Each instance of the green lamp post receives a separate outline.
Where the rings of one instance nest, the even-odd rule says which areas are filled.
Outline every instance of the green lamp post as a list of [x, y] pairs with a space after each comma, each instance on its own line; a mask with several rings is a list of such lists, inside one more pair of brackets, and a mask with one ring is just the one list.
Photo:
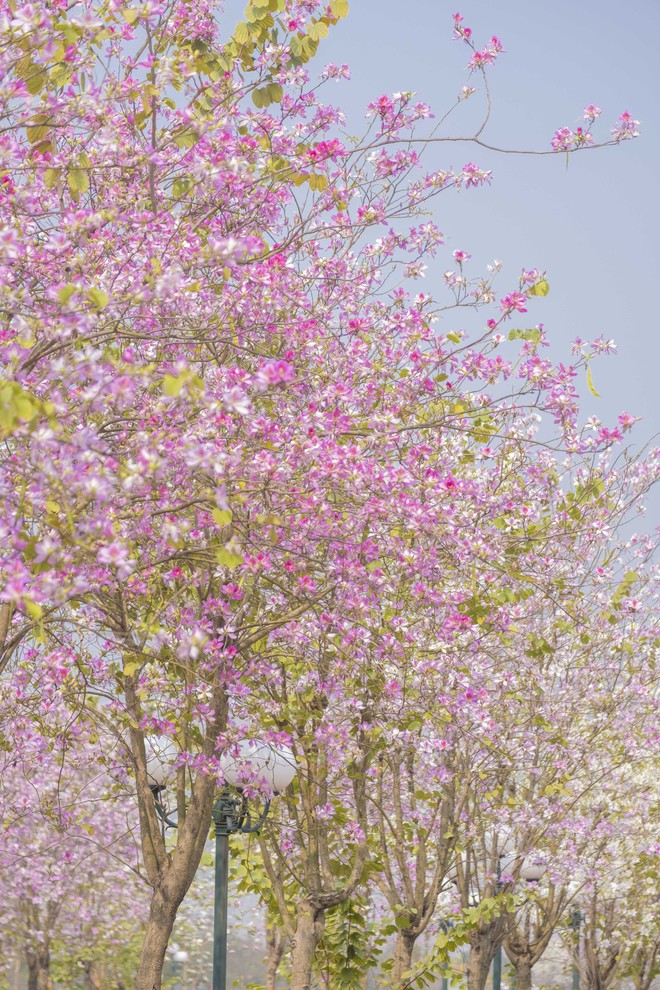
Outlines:
[[580, 990], [580, 969], [579, 965], [580, 947], [580, 928], [584, 917], [578, 908], [574, 908], [571, 913], [570, 919], [568, 923], [574, 934], [575, 944], [576, 960], [573, 965], [572, 976], [572, 990]]
[[[215, 837], [215, 863], [212, 990], [227, 990], [228, 884], [229, 836], [238, 833], [253, 833], [258, 831], [267, 817], [270, 806], [270, 799], [265, 800], [260, 814], [253, 821], [242, 786], [255, 782], [272, 795], [282, 792], [293, 780], [296, 770], [294, 754], [286, 748], [276, 749], [260, 741], [245, 740], [235, 749], [236, 755], [225, 754], [220, 761], [225, 783], [214, 805], [212, 817]], [[177, 824], [169, 815], [160, 797], [171, 777], [176, 751], [170, 740], [152, 740], [149, 746], [147, 770], [157, 812], [165, 828], [176, 828]]]
[[[520, 878], [528, 884], [538, 883], [545, 873], [545, 867], [534, 861], [524, 858], [520, 871]], [[500, 942], [493, 957], [492, 980], [493, 990], [501, 990], [502, 960], [502, 943]], [[515, 852], [508, 851], [499, 853], [497, 859], [497, 877], [495, 887], [496, 893], [500, 893], [503, 887], [502, 879], [502, 861], [506, 858], [507, 865], [514, 862], [517, 856]], [[580, 990], [575, 986], [572, 990]]]

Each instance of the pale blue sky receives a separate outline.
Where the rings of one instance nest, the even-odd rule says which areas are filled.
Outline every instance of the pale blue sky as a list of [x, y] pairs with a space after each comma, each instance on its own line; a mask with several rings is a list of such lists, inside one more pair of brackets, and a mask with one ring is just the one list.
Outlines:
[[[468, 145], [438, 146], [429, 157], [435, 168], [472, 160], [495, 173], [491, 188], [441, 196], [434, 207], [436, 221], [448, 239], [440, 270], [450, 267], [450, 251], [457, 247], [472, 252], [474, 271], [496, 257], [505, 264], [501, 286], [512, 284], [523, 266], [547, 269], [552, 292], [530, 311], [528, 323], [542, 321], [553, 343], [553, 357], [569, 359], [572, 338], [588, 339], [601, 334], [616, 341], [619, 355], [600, 359], [592, 369], [600, 400], [590, 395], [583, 381], [584, 410], [611, 424], [622, 409], [644, 418], [633, 434], [638, 443], [648, 442], [660, 428], [660, 323], [657, 312], [660, 283], [660, 87], [656, 70], [660, 37], [660, 0], [642, 0], [628, 5], [616, 0], [554, 0], [549, 4], [524, 0], [352, 0], [349, 17], [332, 30], [318, 52], [317, 71], [327, 62], [349, 63], [353, 80], [326, 86], [325, 99], [351, 111], [351, 126], [361, 128], [366, 103], [381, 93], [412, 89], [441, 116], [467, 78], [464, 69], [469, 53], [464, 44], [452, 40], [452, 14], [459, 9], [479, 45], [497, 33], [506, 50], [490, 73], [494, 112], [484, 138], [501, 147], [546, 149], [556, 128], [579, 124], [583, 107], [592, 101], [603, 109], [600, 132], [604, 138], [622, 109], [641, 121], [641, 137], [622, 146], [573, 156], [567, 171], [563, 154], [541, 158], [497, 155]], [[457, 116], [448, 133], [469, 133], [475, 110], [468, 104], [463, 118]], [[427, 277], [422, 288], [434, 294], [433, 280]]]

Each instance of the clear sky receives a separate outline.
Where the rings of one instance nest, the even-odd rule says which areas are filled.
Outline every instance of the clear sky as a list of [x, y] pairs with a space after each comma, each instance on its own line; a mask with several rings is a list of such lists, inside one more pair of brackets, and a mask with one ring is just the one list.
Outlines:
[[[633, 5], [616, 0], [553, 0], [550, 4], [524, 0], [366, 0], [351, 0], [350, 16], [333, 29], [318, 51], [317, 72], [327, 62], [350, 64], [352, 81], [328, 84], [323, 97], [351, 111], [350, 126], [361, 129], [366, 103], [381, 93], [413, 89], [440, 117], [467, 78], [468, 48], [452, 38], [452, 14], [459, 9], [479, 46], [498, 34], [506, 50], [489, 74], [494, 110], [484, 138], [500, 147], [546, 149], [556, 128], [579, 125], [583, 107], [592, 102], [604, 109], [598, 133], [605, 137], [620, 112], [627, 109], [641, 122], [641, 137], [617, 147], [573, 156], [567, 169], [564, 155], [539, 158], [500, 155], [467, 145], [439, 145], [428, 157], [434, 168], [471, 161], [494, 171], [492, 187], [438, 197], [434, 218], [448, 239], [440, 271], [451, 267], [450, 251], [458, 247], [473, 254], [473, 274], [495, 257], [505, 263], [500, 285], [511, 287], [522, 267], [546, 269], [551, 287], [550, 296], [536, 303], [527, 325], [542, 321], [553, 344], [552, 357], [570, 360], [570, 343], [577, 335], [588, 340], [601, 334], [616, 341], [619, 355], [600, 359], [593, 367], [593, 379], [601, 398], [594, 398], [581, 381], [585, 415], [597, 415], [610, 426], [623, 409], [642, 418], [633, 435], [638, 445], [648, 442], [660, 429], [660, 322], [657, 315], [660, 290], [660, 92], [657, 67], [660, 38], [660, 0], [638, 0]], [[469, 133], [476, 109], [469, 102], [446, 133]], [[654, 498], [646, 524], [657, 523], [660, 498]], [[428, 277], [420, 287], [434, 295], [440, 288]]]

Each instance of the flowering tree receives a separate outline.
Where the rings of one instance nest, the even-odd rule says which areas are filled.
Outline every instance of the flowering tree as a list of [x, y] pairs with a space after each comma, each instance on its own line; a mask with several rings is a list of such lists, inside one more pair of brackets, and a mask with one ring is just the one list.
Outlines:
[[71, 979], [83, 975], [86, 988], [91, 988], [94, 967], [140, 931], [140, 908], [147, 909], [146, 887], [141, 878], [135, 838], [135, 805], [108, 790], [105, 765], [99, 747], [60, 701], [51, 698], [46, 725], [37, 723], [33, 712], [11, 704], [12, 691], [4, 690], [3, 697], [9, 712], [13, 741], [11, 750], [4, 753], [0, 787], [4, 817], [0, 848], [0, 869], [7, 891], [1, 910], [6, 965], [17, 953], [27, 962], [29, 990], [48, 990], [53, 968], [61, 972], [63, 956]]
[[[38, 704], [46, 681], [64, 686], [82, 718], [116, 736], [135, 772], [144, 868], [153, 893], [136, 990], [157, 990], [173, 921], [203, 853], [225, 748], [237, 737], [234, 715], [244, 713], [241, 733], [266, 724], [272, 740], [296, 743], [311, 783], [302, 807], [313, 836], [328, 769], [314, 733], [328, 731], [323, 715], [301, 727], [271, 715], [262, 687], [299, 679], [300, 652], [328, 641], [336, 651], [328, 667], [309, 674], [314, 696], [358, 698], [352, 718], [354, 857], [340, 894], [324, 874], [323, 842], [309, 847], [303, 896], [289, 920], [295, 988], [306, 988], [326, 909], [352, 895], [368, 857], [365, 780], [373, 754], [369, 700], [379, 705], [402, 689], [387, 658], [401, 640], [410, 663], [440, 609], [443, 643], [473, 626], [502, 624], [508, 606], [491, 591], [502, 577], [515, 604], [530, 581], [561, 590], [537, 559], [523, 565], [519, 557], [540, 538], [567, 553], [576, 547], [567, 534], [589, 506], [602, 527], [622, 511], [616, 500], [598, 499], [608, 467], [601, 456], [633, 422], [630, 416], [592, 436], [578, 426], [574, 377], [606, 343], [583, 347], [570, 369], [542, 358], [543, 327], [508, 329], [549, 287], [543, 273], [531, 268], [497, 300], [494, 271], [469, 277], [467, 254], [455, 251], [448, 307], [490, 307], [479, 334], [435, 328], [439, 305], [413, 286], [443, 237], [420, 213], [431, 196], [488, 183], [491, 173], [468, 160], [461, 169], [424, 169], [419, 152], [438, 137], [424, 127], [431, 110], [405, 93], [372, 102], [370, 132], [348, 149], [337, 135], [342, 113], [321, 103], [304, 66], [347, 7], [345, 0], [252, 0], [228, 41], [211, 6], [192, 0], [127, 6], [116, 2], [18, 5], [3, 2], [0, 242], [3, 380], [0, 395], [2, 524], [1, 667], [27, 672], [26, 691]], [[153, 734], [171, 736], [177, 747], [177, 840], [167, 849], [152, 797], [145, 742]], [[457, 14], [454, 34], [470, 47], [469, 68], [481, 78], [502, 49], [496, 37], [480, 50]], [[555, 138], [554, 149], [570, 152], [589, 145], [597, 108], [589, 107], [584, 128]], [[624, 483], [638, 494], [649, 484], [651, 464], [631, 468]], [[466, 637], [468, 680], [482, 681], [475, 635]], [[360, 642], [363, 630], [377, 641], [381, 667], [374, 686], [367, 682], [375, 654]], [[637, 124], [624, 114], [606, 144], [634, 136]], [[538, 449], [534, 417], [545, 413], [555, 435]], [[547, 520], [529, 497], [565, 506]], [[572, 501], [561, 487], [573, 472], [582, 486]], [[354, 650], [350, 679], [342, 683], [342, 662]], [[329, 65], [323, 75], [340, 79], [346, 69]], [[574, 458], [565, 468], [552, 449]], [[470, 141], [483, 146], [482, 127]]]
[[[600, 803], [600, 819], [591, 842], [587, 843], [575, 879], [583, 881], [575, 899], [578, 904], [572, 929], [564, 929], [562, 936], [584, 985], [591, 988], [605, 988], [627, 978], [637, 987], [649, 987], [657, 974], [658, 933], [656, 909], [658, 852], [653, 830], [654, 802], [647, 786], [636, 794], [635, 803], [626, 805], [613, 790], [607, 789]], [[647, 785], [652, 767], [637, 766], [635, 770], [638, 784]], [[623, 794], [627, 781], [621, 780]]]

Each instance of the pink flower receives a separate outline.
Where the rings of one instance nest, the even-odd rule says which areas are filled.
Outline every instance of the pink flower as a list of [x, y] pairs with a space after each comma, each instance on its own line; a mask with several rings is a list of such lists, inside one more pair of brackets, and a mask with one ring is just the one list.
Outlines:
[[337, 80], [342, 79], [350, 79], [350, 70], [348, 65], [344, 64], [341, 65], [329, 64], [325, 66], [322, 74], [322, 78], [333, 79]]
[[228, 408], [239, 415], [244, 416], [250, 414], [252, 407], [249, 398], [238, 387], [234, 387], [223, 394], [223, 401]]
[[0, 253], [9, 259], [16, 259], [19, 255], [20, 242], [15, 227], [6, 226], [0, 229]]
[[526, 304], [526, 297], [522, 294], [518, 292], [512, 292], [500, 300], [500, 306], [503, 313], [507, 315], [515, 311], [520, 312], [527, 312]]
[[482, 68], [487, 65], [490, 65], [494, 63], [499, 53], [503, 51], [501, 43], [497, 37], [493, 36], [488, 45], [479, 51], [475, 51], [468, 65], [468, 69]]
[[464, 183], [466, 188], [473, 186], [475, 187], [491, 181], [492, 176], [492, 172], [480, 169], [478, 166], [471, 162], [467, 162], [463, 167], [462, 172]]
[[624, 430], [630, 429], [638, 419], [627, 412], [622, 412], [618, 417], [618, 421], [621, 426]]
[[619, 142], [623, 140], [635, 138], [639, 135], [639, 121], [633, 119], [631, 115], [628, 111], [623, 111], [611, 132], [614, 141]]
[[593, 121], [593, 120], [601, 115], [602, 111], [601, 109], [592, 103], [585, 107], [583, 112], [583, 116], [585, 120]]
[[269, 361], [262, 365], [255, 378], [255, 385], [259, 391], [263, 391], [271, 385], [282, 384], [290, 382], [295, 379], [295, 369], [290, 363], [284, 360], [279, 360], [275, 361]]
[[472, 33], [470, 28], [462, 26], [463, 18], [459, 13], [453, 15], [454, 27], [453, 40], [458, 40], [462, 39], [468, 44]]
[[571, 149], [573, 143], [574, 135], [572, 130], [568, 128], [561, 128], [556, 131], [551, 143], [552, 147], [555, 151], [567, 151]]
[[108, 565], [114, 568], [119, 579], [123, 580], [130, 576], [134, 569], [135, 564], [129, 557], [128, 549], [123, 545], [116, 541], [101, 548], [97, 555], [97, 559], [100, 563]]

